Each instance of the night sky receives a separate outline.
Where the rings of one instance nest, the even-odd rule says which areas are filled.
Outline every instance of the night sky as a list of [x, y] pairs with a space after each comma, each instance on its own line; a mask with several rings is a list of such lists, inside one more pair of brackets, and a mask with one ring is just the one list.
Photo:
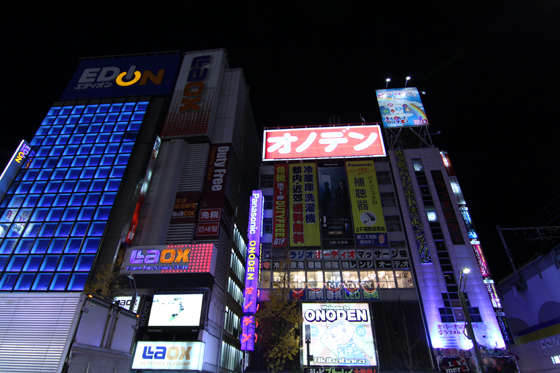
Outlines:
[[422, 97], [430, 124], [430, 132], [440, 134], [432, 137], [435, 145], [449, 153], [495, 278], [507, 273], [508, 264], [495, 227], [531, 226], [548, 221], [560, 212], [558, 200], [546, 211], [547, 217], [538, 214], [560, 195], [558, 153], [560, 139], [558, 65], [559, 1], [499, 5], [480, 5], [452, 2], [428, 8], [421, 3], [393, 2], [388, 5], [349, 6], [341, 2], [301, 2], [297, 4], [262, 2], [260, 6], [240, 7], [233, 2], [226, 6], [196, 7], [193, 2], [170, 6], [153, 2], [146, 6], [77, 4], [72, 10], [59, 8], [50, 3], [28, 10], [26, 4], [10, 5], [5, 14], [11, 19], [9, 31], [4, 24], [2, 126], [1, 147], [13, 151], [21, 139], [30, 140], [52, 103], [58, 100], [82, 57], [179, 50], [183, 51], [226, 48], [231, 68], [243, 68], [250, 90], [250, 100], [258, 127], [314, 125], [326, 124], [330, 115], [338, 115], [343, 123], [357, 123], [360, 115], [369, 122], [380, 122], [381, 118], [375, 98], [375, 90], [385, 88], [385, 78], [391, 78], [390, 88], [403, 87], [406, 75], [412, 78], [408, 85], [427, 93]]

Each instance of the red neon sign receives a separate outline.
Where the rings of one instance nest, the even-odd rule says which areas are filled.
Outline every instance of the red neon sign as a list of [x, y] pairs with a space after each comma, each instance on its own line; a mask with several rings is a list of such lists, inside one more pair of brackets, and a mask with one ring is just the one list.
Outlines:
[[270, 130], [264, 130], [263, 160], [317, 159], [322, 158], [334, 158], [386, 156], [380, 125], [367, 125], [357, 126], [346, 125], [346, 126], [305, 128]]

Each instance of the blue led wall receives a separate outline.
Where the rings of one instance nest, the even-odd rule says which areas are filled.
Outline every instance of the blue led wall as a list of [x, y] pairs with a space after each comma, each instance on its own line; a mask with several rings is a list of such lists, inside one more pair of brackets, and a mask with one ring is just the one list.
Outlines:
[[100, 244], [111, 209], [115, 199], [147, 107], [149, 102], [122, 103], [52, 107], [31, 142], [36, 155], [28, 169], [21, 169], [0, 205], [0, 291], [82, 291], [84, 287]]

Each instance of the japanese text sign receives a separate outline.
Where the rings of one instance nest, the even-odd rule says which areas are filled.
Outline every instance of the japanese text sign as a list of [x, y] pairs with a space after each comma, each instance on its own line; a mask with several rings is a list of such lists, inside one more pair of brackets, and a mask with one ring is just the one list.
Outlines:
[[356, 236], [356, 246], [388, 245], [388, 241], [386, 235], [386, 230], [383, 212], [378, 187], [376, 174], [373, 160], [370, 161], [346, 162], [348, 177], [354, 224], [354, 232]]
[[[372, 322], [369, 311], [369, 305], [365, 303], [302, 303], [303, 321], [303, 330], [309, 326], [311, 334], [310, 353], [314, 358], [309, 365], [316, 366], [355, 366], [366, 367], [377, 366], [375, 348], [372, 329]], [[306, 354], [304, 356], [304, 364], [307, 364]]]
[[483, 278], [487, 278], [491, 277], [491, 275], [486, 261], [480, 244], [474, 244], [472, 245], [481, 273]]
[[257, 308], [260, 277], [260, 267], [259, 263], [261, 254], [261, 243], [264, 203], [262, 191], [258, 190], [253, 190], [250, 200], [250, 206], [248, 230], [248, 237], [245, 283], [243, 310], [244, 315], [243, 319], [242, 332], [240, 339], [243, 351], [254, 351], [255, 329], [253, 318]]
[[417, 88], [410, 87], [408, 88], [386, 89], [376, 90], [377, 101], [379, 106], [384, 127], [389, 128], [420, 126], [429, 125], [427, 117]]
[[274, 168], [274, 183], [273, 206], [273, 247], [276, 248], [287, 247], [288, 241], [288, 228], [286, 216], [288, 200], [287, 198], [288, 176], [288, 164], [276, 164]]
[[289, 164], [289, 174], [290, 182], [289, 186], [291, 227], [290, 246], [320, 246], [320, 228], [317, 216], [316, 165], [312, 163]]
[[335, 158], [386, 156], [380, 126], [376, 125], [348, 126], [306, 128], [264, 130], [263, 160], [283, 160], [306, 159]]

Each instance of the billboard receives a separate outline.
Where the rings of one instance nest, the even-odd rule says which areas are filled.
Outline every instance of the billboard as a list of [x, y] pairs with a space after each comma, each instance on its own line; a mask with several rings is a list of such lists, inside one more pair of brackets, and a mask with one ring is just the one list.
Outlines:
[[287, 206], [288, 202], [287, 193], [288, 179], [287, 181], [288, 171], [288, 164], [277, 164], [274, 166], [273, 203], [273, 238], [272, 243], [274, 248], [283, 248], [288, 246], [288, 231], [289, 231], [287, 223]]
[[259, 294], [260, 272], [261, 241], [263, 225], [264, 200], [262, 191], [258, 190], [254, 190], [250, 198], [250, 209], [248, 229], [248, 237], [245, 282], [243, 310], [244, 314], [242, 329], [242, 333], [240, 337], [242, 351], [253, 351], [255, 340], [255, 328], [254, 315], [257, 310], [258, 296]]
[[225, 191], [231, 146], [229, 145], [213, 145], [210, 149], [208, 163], [204, 180], [203, 188], [198, 209], [198, 222], [195, 237], [196, 240], [214, 238], [219, 235], [220, 227], [220, 223], [222, 216], [222, 208], [224, 207]]
[[429, 124], [418, 90], [414, 87], [386, 89], [376, 90], [377, 99], [381, 114], [383, 124], [385, 128], [413, 127], [420, 126], [424, 126]]
[[196, 213], [200, 192], [177, 192], [176, 195], [173, 207], [172, 214], [170, 221], [170, 224], [179, 224], [196, 223]]
[[152, 307], [148, 323], [149, 327], [170, 326], [199, 326], [202, 308], [203, 294], [154, 294]]
[[263, 156], [263, 161], [342, 158], [355, 157], [369, 157], [386, 156], [380, 125], [341, 125], [334, 127], [296, 128], [289, 128], [264, 131]]
[[320, 240], [319, 221], [317, 215], [316, 167], [314, 163], [289, 164], [289, 187], [290, 209], [290, 246], [320, 246]]
[[181, 54], [169, 54], [164, 55], [95, 59], [82, 61], [62, 95], [60, 100], [70, 100], [80, 98], [98, 98], [121, 97], [135, 95], [150, 95], [169, 94], [174, 85], [177, 71], [181, 58]]
[[168, 245], [140, 246], [135, 246], [131, 247], [126, 250], [125, 257], [121, 266], [121, 273], [126, 274], [150, 274], [173, 273], [203, 273], [207, 272], [214, 274], [216, 255], [213, 244], [209, 243], [202, 243], [198, 244]]
[[373, 160], [370, 161], [346, 162], [346, 166], [350, 183], [350, 192], [354, 225], [354, 230], [357, 246], [376, 246], [380, 245], [384, 246], [388, 245], [385, 223], [376, 174]]
[[203, 363], [205, 346], [204, 342], [192, 342], [138, 341], [136, 348], [131, 369], [146, 370], [162, 370], [201, 371]]
[[332, 166], [330, 167], [318, 167], [320, 217], [322, 229], [322, 234], [323, 246], [354, 246], [354, 238], [352, 225], [349, 190], [345, 166]]
[[[310, 366], [357, 366], [364, 367], [377, 366], [375, 347], [372, 328], [372, 322], [369, 311], [369, 305], [365, 303], [302, 303], [303, 321], [302, 331], [309, 325], [311, 333], [310, 355], [314, 356]], [[304, 365], [307, 364], [307, 354], [302, 354], [304, 359]]]
[[224, 49], [211, 50], [185, 53], [180, 71], [163, 128], [161, 136], [165, 139], [192, 136], [202, 136], [207, 135], [211, 126], [215, 119], [219, 98], [220, 89], [224, 70], [227, 66], [226, 58]]
[[139, 218], [144, 202], [152, 174], [154, 170], [156, 161], [161, 143], [161, 139], [156, 135], [156, 140], [154, 144], [144, 178], [142, 180], [142, 184], [138, 200], [136, 205], [131, 224], [126, 239], [126, 244], [130, 246], [132, 245], [133, 238], [138, 224]]

